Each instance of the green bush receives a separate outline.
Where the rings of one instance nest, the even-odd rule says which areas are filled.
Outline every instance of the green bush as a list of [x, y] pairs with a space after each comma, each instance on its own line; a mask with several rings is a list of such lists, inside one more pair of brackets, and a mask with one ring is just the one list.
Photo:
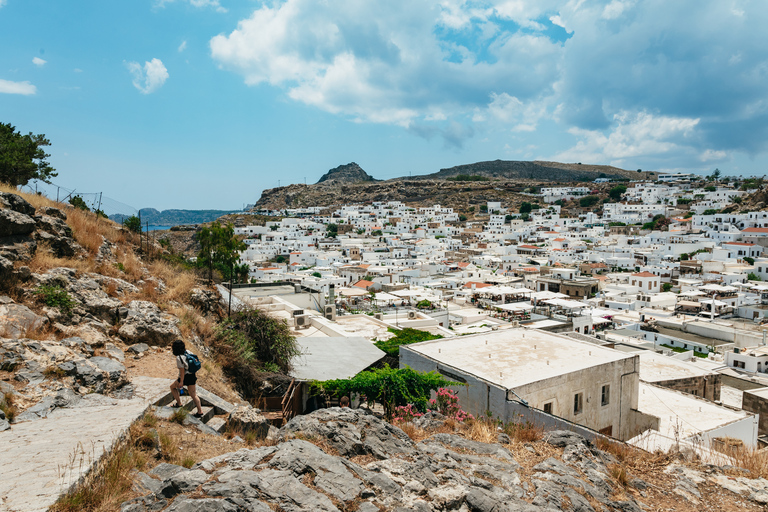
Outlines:
[[748, 280], [751, 281], [762, 281], [762, 278], [758, 275], [752, 272], [748, 274]]
[[90, 209], [82, 198], [81, 196], [74, 196], [70, 198], [69, 202], [73, 207], [86, 211], [90, 211]]
[[63, 313], [70, 314], [76, 303], [70, 296], [66, 290], [57, 285], [40, 285], [33, 293], [37, 295], [40, 300], [47, 306], [56, 308]]
[[404, 328], [400, 330], [389, 327], [388, 331], [396, 335], [388, 340], [382, 340], [375, 343], [376, 347], [384, 351], [390, 356], [395, 357], [399, 357], [399, 346], [406, 345], [429, 340], [440, 339], [444, 336], [432, 334], [426, 331], [410, 328]]
[[217, 338], [232, 346], [241, 358], [252, 365], [262, 367], [268, 371], [278, 370], [284, 373], [288, 373], [292, 367], [292, 359], [300, 354], [300, 349], [286, 321], [273, 318], [266, 313], [254, 308], [242, 308], [221, 323], [217, 330]]
[[394, 369], [385, 364], [383, 368], [364, 371], [350, 379], [340, 379], [313, 383], [313, 392], [329, 393], [339, 396], [361, 395], [371, 405], [376, 402], [380, 403], [384, 408], [387, 419], [391, 420], [395, 407], [413, 404], [419, 411], [425, 411], [432, 391], [445, 387], [458, 384], [447, 380], [436, 372], [422, 373], [408, 367], [401, 369]]
[[322, 276], [320, 272], [313, 272], [311, 275], [314, 277], [318, 278], [322, 278]]
[[419, 301], [416, 305], [416, 307], [420, 309], [425, 309], [430, 308], [432, 307], [432, 303], [428, 300], [424, 299], [425, 300]]
[[754, 265], [754, 258], [748, 257], [743, 257], [744, 261], [745, 261], [751, 265]]
[[126, 228], [135, 233], [141, 233], [142, 230], [141, 221], [136, 215], [124, 219], [123, 224]]
[[593, 195], [589, 195], [584, 197], [579, 200], [579, 205], [583, 208], [587, 208], [593, 206], [599, 202], [599, 197]]

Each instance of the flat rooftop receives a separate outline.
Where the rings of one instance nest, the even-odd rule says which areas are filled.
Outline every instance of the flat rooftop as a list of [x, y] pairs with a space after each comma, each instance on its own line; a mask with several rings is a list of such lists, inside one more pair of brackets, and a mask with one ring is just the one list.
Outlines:
[[705, 432], [713, 429], [747, 417], [752, 414], [742, 411], [736, 411], [695, 396], [641, 382], [639, 390], [638, 408], [641, 412], [655, 416], [660, 418], [659, 432], [666, 437], [685, 439], [700, 432]]
[[640, 379], [645, 382], [660, 382], [669, 380], [680, 379], [695, 377], [704, 377], [715, 373], [706, 369], [697, 367], [695, 363], [677, 360], [651, 351], [644, 351], [639, 353], [640, 361]]
[[366, 339], [361, 337], [306, 337], [297, 339], [301, 354], [292, 360], [293, 368], [291, 375], [298, 379], [308, 381], [317, 380], [344, 379], [353, 377], [385, 356], [384, 352], [377, 348]]
[[512, 389], [535, 382], [601, 365], [634, 358], [635, 356], [536, 329], [514, 328], [505, 330], [429, 341], [401, 347], [401, 352], [405, 350], [417, 353], [443, 364], [488, 381], [507, 389]]
[[716, 339], [678, 330], [656, 325], [656, 328], [659, 334], [703, 345], [718, 346], [732, 343], [730, 342]]

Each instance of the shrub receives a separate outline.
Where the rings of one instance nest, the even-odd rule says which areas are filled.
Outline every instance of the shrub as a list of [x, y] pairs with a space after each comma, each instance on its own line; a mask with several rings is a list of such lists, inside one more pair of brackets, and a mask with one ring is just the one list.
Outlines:
[[752, 272], [748, 274], [748, 280], [751, 281], [762, 281], [762, 278], [758, 275]]
[[599, 202], [599, 197], [593, 195], [589, 195], [584, 197], [579, 200], [579, 205], [583, 208], [587, 208], [593, 206]]
[[428, 300], [424, 299], [424, 300], [419, 301], [416, 305], [417, 308], [422, 309], [427, 309], [432, 307], [432, 303]]
[[524, 214], [530, 213], [532, 211], [532, 207], [531, 203], [527, 202], [522, 202], [519, 209], [519, 213]]
[[458, 176], [446, 178], [447, 181], [467, 182], [478, 181], [489, 181], [489, 178], [483, 176], [475, 175], [471, 175], [459, 174]]
[[63, 313], [70, 314], [76, 303], [70, 296], [66, 290], [59, 286], [55, 285], [40, 285], [34, 292], [45, 305], [59, 309]]
[[141, 233], [142, 229], [141, 222], [140, 218], [134, 215], [123, 220], [123, 224], [126, 228], [135, 233]]
[[70, 205], [71, 205], [76, 208], [85, 211], [90, 211], [90, 209], [82, 198], [81, 196], [72, 196], [69, 201]]
[[322, 278], [322, 274], [319, 272], [313, 272], [311, 275], [314, 277], [318, 278]]
[[292, 359], [301, 353], [295, 338], [291, 333], [290, 328], [285, 320], [276, 319], [257, 309], [251, 308], [242, 308], [236, 312], [228, 319], [222, 322], [217, 331], [217, 337], [231, 345], [244, 360], [252, 364], [260, 363], [271, 371], [275, 369], [285, 373], [289, 372], [292, 366]]
[[475, 419], [472, 415], [462, 410], [459, 404], [458, 393], [448, 388], [439, 388], [436, 393], [436, 398], [430, 399], [428, 408], [446, 416], [456, 421], [464, 421], [468, 419]]
[[383, 368], [375, 369], [361, 372], [351, 379], [341, 379], [312, 383], [315, 390], [341, 396], [361, 395], [368, 404], [373, 405], [376, 401], [383, 406], [388, 420], [392, 419], [396, 407], [411, 404], [419, 411], [425, 411], [427, 407], [430, 393], [443, 387], [458, 384], [447, 380], [438, 373], [433, 371], [428, 373], [418, 372], [408, 367], [400, 369], [394, 369], [385, 364]]
[[406, 345], [429, 340], [440, 339], [444, 336], [432, 334], [426, 331], [410, 328], [404, 328], [399, 330], [389, 327], [388, 331], [396, 335], [388, 340], [382, 340], [375, 343], [376, 347], [385, 352], [390, 356], [395, 357], [399, 357], [399, 346]]

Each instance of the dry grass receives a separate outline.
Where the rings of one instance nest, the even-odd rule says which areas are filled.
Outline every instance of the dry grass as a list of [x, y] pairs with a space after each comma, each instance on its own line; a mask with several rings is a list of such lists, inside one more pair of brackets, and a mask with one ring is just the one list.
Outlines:
[[756, 448], [743, 447], [736, 449], [730, 450], [728, 455], [731, 465], [748, 470], [755, 479], [759, 477], [768, 479], [768, 449], [760, 450]]
[[31, 340], [44, 341], [53, 340], [57, 341], [63, 338], [64, 334], [55, 328], [52, 322], [48, 321], [37, 327], [32, 326], [22, 329], [21, 338], [26, 338]]
[[190, 468], [196, 463], [234, 450], [232, 444], [222, 437], [203, 434], [195, 430], [190, 433], [189, 427], [159, 419], [149, 412], [130, 427], [126, 440], [116, 449], [112, 451], [85, 482], [59, 500], [50, 510], [54, 512], [71, 512], [87, 510], [93, 512], [109, 512], [120, 509], [120, 504], [136, 496], [132, 488], [134, 470], [147, 471], [162, 461]]
[[610, 454], [616, 458], [620, 462], [622, 462], [641, 456], [641, 453], [646, 453], [628, 444], [609, 440], [609, 439], [601, 437], [597, 437], [595, 441], [595, 447], [600, 450]]
[[535, 425], [526, 421], [527, 422], [515, 423], [511, 422], [504, 425], [503, 431], [513, 439], [522, 442], [529, 442], [527, 443], [538, 441], [542, 439], [544, 434], [544, 430], [543, 427]]
[[172, 415], [170, 419], [172, 421], [179, 424], [183, 424], [188, 415], [188, 411], [182, 408], [178, 408]]
[[188, 303], [191, 289], [196, 286], [196, 277], [193, 272], [181, 270], [177, 267], [163, 260], [154, 260], [149, 264], [148, 269], [152, 275], [161, 279], [165, 283], [166, 289], [163, 298], [167, 300], [183, 303]]
[[0, 403], [0, 410], [5, 414], [6, 418], [9, 422], [12, 422], [18, 412], [18, 408], [15, 404], [15, 394], [9, 393], [4, 395], [4, 399]]
[[618, 483], [621, 487], [626, 488], [629, 483], [627, 468], [622, 464], [612, 464], [608, 466], [609, 473], [613, 480]]

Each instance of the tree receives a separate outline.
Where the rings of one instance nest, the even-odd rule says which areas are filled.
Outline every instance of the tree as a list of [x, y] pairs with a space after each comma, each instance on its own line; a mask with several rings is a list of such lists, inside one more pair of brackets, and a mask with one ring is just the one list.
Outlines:
[[314, 277], [318, 278], [322, 278], [322, 274], [319, 272], [313, 272], [311, 275]]
[[528, 202], [522, 202], [519, 209], [519, 213], [523, 214], [532, 212], [533, 207], [532, 209], [532, 204]]
[[590, 195], [584, 197], [579, 200], [579, 205], [583, 208], [587, 208], [593, 206], [599, 202], [599, 196]]
[[340, 379], [313, 383], [313, 387], [321, 392], [332, 393], [338, 396], [357, 394], [364, 396], [369, 405], [379, 402], [384, 408], [387, 419], [391, 420], [395, 407], [413, 404], [418, 410], [422, 411], [426, 409], [431, 392], [443, 387], [458, 384], [447, 380], [435, 371], [427, 373], [418, 372], [408, 367], [401, 369], [394, 369], [385, 364], [383, 368], [375, 369], [361, 372], [351, 379]]
[[135, 233], [141, 233], [142, 227], [140, 218], [134, 215], [123, 220], [123, 224], [126, 228]]
[[70, 205], [78, 209], [80, 209], [84, 211], [90, 211], [90, 209], [82, 198], [81, 196], [72, 196], [69, 200]]
[[266, 370], [287, 373], [292, 369], [292, 359], [300, 354], [300, 349], [286, 321], [282, 319], [276, 319], [261, 310], [245, 307], [232, 314], [230, 318], [223, 321], [217, 331], [218, 338], [224, 340], [235, 349], [242, 358], [253, 365], [261, 364]]
[[198, 265], [209, 268], [209, 281], [213, 282], [213, 269], [217, 268], [226, 276], [232, 278], [231, 271], [240, 259], [239, 253], [247, 248], [244, 242], [235, 237], [233, 225], [229, 224], [224, 226], [216, 220], [210, 227], [203, 227], [197, 235], [201, 248], [198, 254]]
[[748, 275], [747, 279], [750, 281], [762, 281], [762, 278], [758, 275], [754, 273], [750, 272]]
[[609, 197], [615, 201], [619, 201], [624, 193], [626, 192], [627, 188], [625, 185], [618, 185], [614, 187], [609, 191]]
[[389, 327], [388, 331], [396, 336], [385, 340], [376, 341], [375, 346], [385, 352], [392, 357], [399, 357], [399, 346], [431, 340], [444, 338], [442, 335], [436, 335], [429, 332], [411, 328], [404, 328], [399, 330]]
[[50, 184], [50, 178], [57, 176], [54, 168], [50, 166], [46, 159], [51, 156], [42, 149], [50, 145], [50, 141], [42, 134], [35, 135], [30, 132], [28, 135], [23, 135], [11, 124], [0, 123], [0, 182], [16, 187], [26, 185], [30, 180], [37, 179]]
[[721, 172], [717, 167], [713, 172], [712, 171], [711, 177], [714, 181], [718, 181], [722, 173]]

